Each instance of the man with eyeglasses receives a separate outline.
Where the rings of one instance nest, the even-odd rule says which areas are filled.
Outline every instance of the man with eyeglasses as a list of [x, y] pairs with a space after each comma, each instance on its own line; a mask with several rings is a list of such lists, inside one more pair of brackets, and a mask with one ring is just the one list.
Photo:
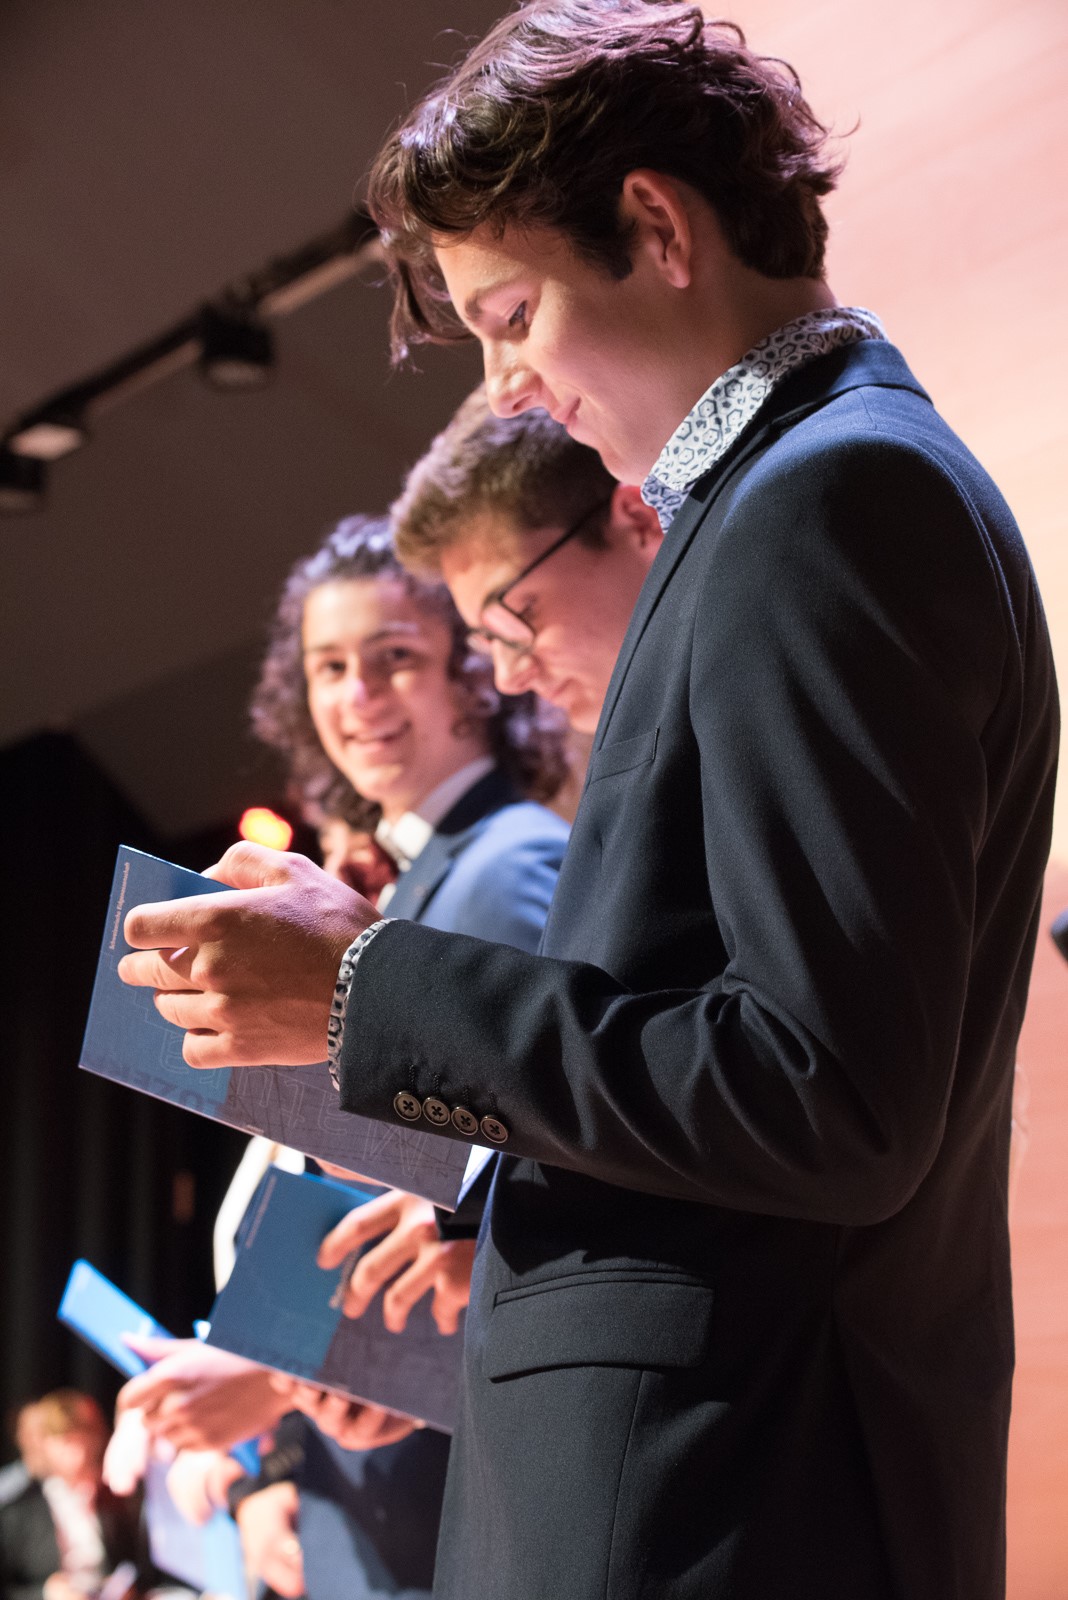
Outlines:
[[541, 410], [504, 420], [494, 417], [482, 388], [471, 396], [412, 471], [391, 513], [399, 555], [410, 569], [444, 577], [463, 615], [470, 621], [469, 644], [493, 659], [496, 685], [504, 693], [534, 691], [563, 710], [576, 731], [593, 733], [630, 615], [663, 536], [659, 520], [635, 487], [615, 483], [594, 451], [575, 442]]

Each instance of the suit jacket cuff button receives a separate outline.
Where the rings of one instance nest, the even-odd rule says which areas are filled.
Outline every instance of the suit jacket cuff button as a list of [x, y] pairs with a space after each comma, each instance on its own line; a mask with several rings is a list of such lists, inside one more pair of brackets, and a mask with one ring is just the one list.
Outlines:
[[394, 1097], [393, 1106], [398, 1116], [409, 1122], [417, 1121], [422, 1114], [423, 1109], [422, 1102], [410, 1092], [400, 1091]]

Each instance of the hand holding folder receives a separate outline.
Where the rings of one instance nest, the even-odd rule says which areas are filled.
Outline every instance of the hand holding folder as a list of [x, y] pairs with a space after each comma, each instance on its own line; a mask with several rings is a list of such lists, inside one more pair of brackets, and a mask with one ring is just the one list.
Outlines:
[[[456, 1205], [472, 1151], [466, 1143], [442, 1138], [430, 1128], [375, 1121], [343, 1112], [325, 1065], [192, 1068], [183, 1057], [183, 1033], [157, 1012], [151, 988], [127, 986], [117, 972], [130, 950], [122, 934], [127, 910], [146, 902], [179, 902], [194, 896], [203, 920], [207, 907], [234, 893], [223, 884], [124, 846], [119, 851], [80, 1065], [86, 1069], [249, 1133], [259, 1134], [311, 1156], [362, 1172], [374, 1181], [420, 1195], [451, 1210]], [[173, 971], [184, 970], [185, 957], [141, 951], [136, 959], [160, 960]], [[164, 925], [176, 939], [180, 928], [173, 917]], [[319, 1036], [322, 1051], [326, 1046], [326, 1021]]]

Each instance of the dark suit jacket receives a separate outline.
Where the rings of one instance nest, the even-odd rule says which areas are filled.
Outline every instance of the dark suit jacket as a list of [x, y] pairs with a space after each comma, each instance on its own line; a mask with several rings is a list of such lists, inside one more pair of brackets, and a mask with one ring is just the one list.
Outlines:
[[438, 1581], [442, 1598], [651, 1597], [666, 1600], [992, 1600], [1002, 1593], [1004, 1467], [1013, 1353], [1006, 1201], [1011, 1082], [1050, 830], [1058, 712], [1047, 632], [1027, 557], [1006, 505], [889, 345], [861, 342], [792, 374], [678, 513], [641, 594], [611, 683], [540, 959], [404, 924], [384, 929], [359, 964], [350, 1000], [360, 1023], [345, 1034], [343, 1104], [389, 1121], [398, 1086], [492, 1111], [511, 1130], [485, 1229], [468, 1320], [465, 1411], [454, 1443]]
[[[449, 1446], [445, 1436], [428, 1429], [391, 1446], [368, 1452], [345, 1451], [307, 1425], [304, 1429], [305, 1461], [299, 1477], [301, 1496], [300, 1531], [305, 1551], [305, 1572], [310, 1600], [363, 1600], [386, 1595], [405, 1600], [429, 1595]], [[400, 879], [386, 915], [419, 920], [426, 926], [474, 933], [532, 952], [539, 942], [567, 840], [567, 825], [543, 807], [522, 802], [500, 773], [493, 772], [472, 787], [443, 820], [421, 854]]]
[[[0, 1600], [41, 1600], [45, 1580], [60, 1569], [61, 1561], [53, 1519], [40, 1483], [30, 1479], [22, 1492], [0, 1506]], [[151, 1575], [140, 1531], [140, 1496], [120, 1499], [101, 1487], [97, 1507], [109, 1572], [126, 1560], [136, 1563], [143, 1584]]]

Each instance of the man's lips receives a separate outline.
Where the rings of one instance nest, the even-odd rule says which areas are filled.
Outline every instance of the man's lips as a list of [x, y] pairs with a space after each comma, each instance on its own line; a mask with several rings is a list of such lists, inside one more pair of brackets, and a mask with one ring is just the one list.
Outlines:
[[409, 731], [410, 723], [405, 722], [393, 728], [363, 732], [352, 730], [343, 732], [342, 736], [346, 743], [353, 744], [360, 748], [378, 745], [394, 743]]

